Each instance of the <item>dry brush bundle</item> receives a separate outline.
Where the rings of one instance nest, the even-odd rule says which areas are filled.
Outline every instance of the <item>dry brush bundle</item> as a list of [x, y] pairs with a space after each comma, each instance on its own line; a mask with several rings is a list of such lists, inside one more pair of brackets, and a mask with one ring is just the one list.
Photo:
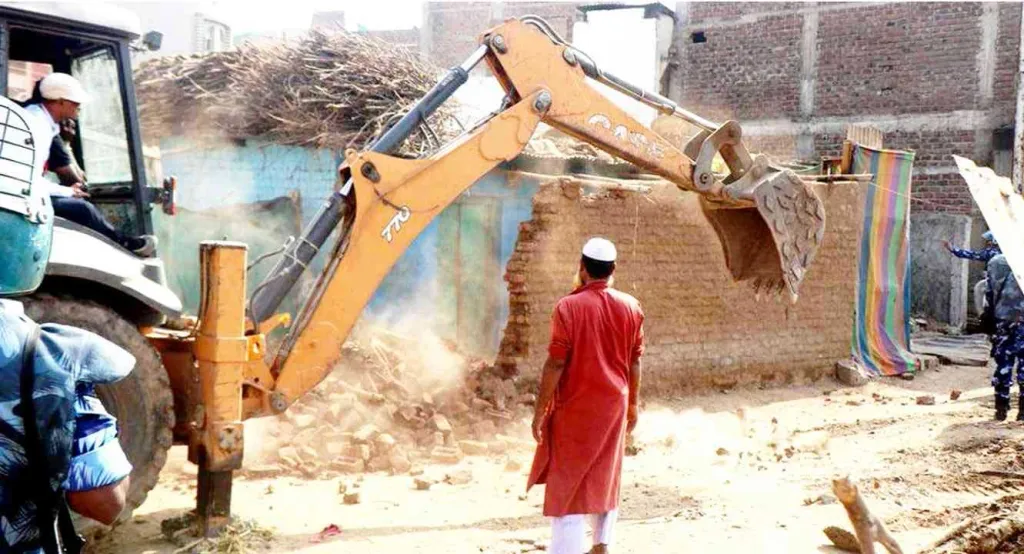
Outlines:
[[[276, 143], [336, 149], [362, 148], [401, 116], [434, 85], [441, 71], [407, 49], [357, 33], [312, 31], [298, 40], [262, 45], [244, 45], [235, 51], [198, 55], [160, 58], [146, 62], [135, 73], [143, 130], [148, 139], [177, 134], [226, 136], [236, 138], [262, 138]], [[449, 139], [460, 130], [453, 116], [453, 107], [445, 105], [429, 121], [441, 142]], [[437, 146], [429, 132], [415, 133], [402, 148], [405, 154], [421, 154]]]

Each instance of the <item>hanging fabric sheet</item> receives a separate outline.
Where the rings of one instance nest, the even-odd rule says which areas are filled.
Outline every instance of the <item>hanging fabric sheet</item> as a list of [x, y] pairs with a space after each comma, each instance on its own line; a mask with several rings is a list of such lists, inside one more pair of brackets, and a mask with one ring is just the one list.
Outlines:
[[874, 374], [895, 375], [915, 372], [918, 359], [909, 350], [910, 327], [909, 205], [911, 196], [911, 182], [914, 152], [867, 148], [856, 144], [853, 154], [853, 173], [875, 175], [867, 193], [858, 267], [858, 286], [853, 343], [853, 357]]

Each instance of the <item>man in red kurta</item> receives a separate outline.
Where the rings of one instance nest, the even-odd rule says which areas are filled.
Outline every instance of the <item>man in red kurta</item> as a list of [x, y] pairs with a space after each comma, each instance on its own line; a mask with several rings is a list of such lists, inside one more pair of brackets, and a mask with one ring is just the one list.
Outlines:
[[544, 366], [532, 430], [538, 444], [527, 488], [539, 483], [546, 484], [544, 515], [554, 518], [551, 554], [585, 554], [585, 522], [588, 518], [594, 532], [592, 554], [606, 554], [612, 541], [612, 531], [617, 515], [621, 471], [627, 433], [632, 431], [637, 421], [643, 339], [643, 315], [639, 302], [631, 296], [610, 287], [615, 266], [616, 250], [611, 241], [595, 237], [584, 245], [577, 279], [580, 284], [571, 294], [559, 300], [554, 310], [548, 358]]

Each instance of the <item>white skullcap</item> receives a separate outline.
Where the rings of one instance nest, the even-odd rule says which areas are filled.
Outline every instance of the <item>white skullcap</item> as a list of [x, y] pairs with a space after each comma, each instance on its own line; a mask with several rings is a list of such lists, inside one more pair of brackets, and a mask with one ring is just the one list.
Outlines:
[[613, 243], [607, 239], [596, 237], [590, 239], [584, 246], [581, 253], [588, 258], [598, 261], [605, 262], [614, 262], [616, 259], [617, 252]]
[[51, 100], [59, 100], [64, 99], [79, 104], [85, 103], [88, 98], [88, 96], [84, 88], [78, 80], [72, 76], [64, 73], [51, 73], [42, 79], [40, 83], [40, 92], [44, 99]]

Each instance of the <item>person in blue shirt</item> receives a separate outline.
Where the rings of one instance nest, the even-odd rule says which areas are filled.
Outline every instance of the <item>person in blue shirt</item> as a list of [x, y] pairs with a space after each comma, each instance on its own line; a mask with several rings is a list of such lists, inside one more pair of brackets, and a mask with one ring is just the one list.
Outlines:
[[978, 251], [953, 247], [948, 240], [943, 241], [943, 244], [950, 253], [958, 258], [987, 263], [993, 258], [1002, 252], [991, 231], [987, 231], [981, 236], [986, 240], [986, 244], [984, 248]]
[[[108, 525], [114, 522], [124, 507], [132, 467], [119, 443], [116, 420], [106, 412], [94, 393], [93, 385], [115, 382], [127, 376], [135, 365], [134, 357], [116, 345], [88, 331], [58, 324], [38, 325], [26, 316], [20, 303], [10, 300], [0, 300], [0, 553], [47, 554], [59, 551], [55, 541], [66, 541], [65, 533], [55, 531], [60, 521], [71, 521], [67, 507], [81, 515]], [[27, 406], [21, 388], [31, 382], [31, 405]], [[27, 413], [33, 413], [35, 418], [25, 419]]]

